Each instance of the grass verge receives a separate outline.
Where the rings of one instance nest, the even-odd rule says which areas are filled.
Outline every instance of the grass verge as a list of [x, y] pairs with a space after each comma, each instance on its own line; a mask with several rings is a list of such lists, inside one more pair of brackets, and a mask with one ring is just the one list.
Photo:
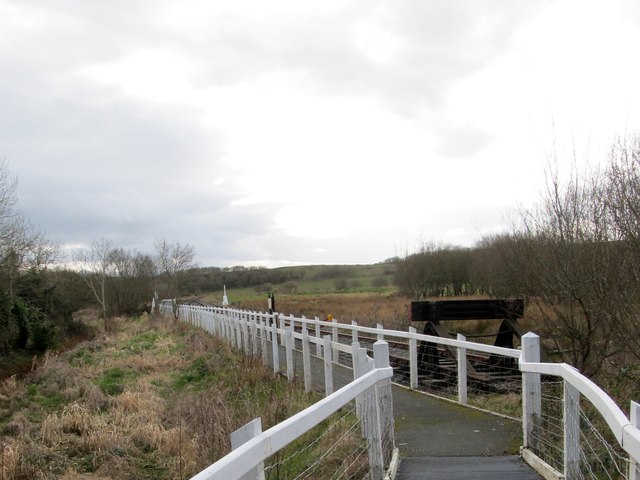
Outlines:
[[48, 354], [41, 359], [38, 368], [23, 378], [11, 377], [0, 384], [0, 480], [19, 479], [150, 478], [165, 479], [188, 478], [230, 451], [229, 434], [255, 417], [262, 417], [263, 428], [268, 428], [318, 400], [317, 395], [307, 395], [298, 386], [272, 374], [258, 359], [246, 357], [213, 337], [187, 326], [164, 320], [145, 317], [137, 320], [119, 319], [116, 332], [82, 344], [63, 354]]

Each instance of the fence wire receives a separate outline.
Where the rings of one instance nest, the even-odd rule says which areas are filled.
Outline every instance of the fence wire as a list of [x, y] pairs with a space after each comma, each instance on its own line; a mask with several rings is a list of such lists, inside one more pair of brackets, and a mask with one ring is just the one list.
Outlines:
[[565, 473], [565, 422], [579, 425], [579, 460], [577, 470], [573, 472], [574, 478], [581, 480], [624, 480], [628, 479], [629, 461], [628, 456], [620, 446], [602, 417], [588, 401], [582, 398], [577, 418], [570, 417], [564, 420], [564, 383], [556, 378], [543, 375], [541, 379], [541, 416], [534, 428], [530, 449], [540, 458], [556, 470]]
[[600, 415], [594, 411], [590, 404], [580, 407], [580, 479], [607, 480], [614, 480], [627, 479], [629, 470], [629, 459], [627, 454], [623, 451]]
[[[351, 403], [268, 459], [257, 471], [257, 479], [360, 479], [369, 478], [376, 467], [381, 471], [388, 465], [394, 447], [391, 384], [388, 379], [385, 384], [372, 387], [361, 395], [358, 401]], [[277, 333], [253, 312], [232, 312], [231, 317], [221, 316], [214, 323], [214, 313], [189, 308], [184, 311], [184, 320], [192, 324], [224, 337], [230, 343], [251, 356], [273, 366], [276, 353], [278, 357], [276, 370], [298, 380], [303, 380], [303, 328], [290, 316], [282, 316], [276, 319]], [[333, 362], [350, 368], [353, 364], [353, 355], [333, 346], [332, 353]], [[315, 339], [330, 332], [340, 343], [351, 345], [346, 335], [335, 335], [335, 330], [323, 331], [307, 329], [307, 334]], [[345, 375], [349, 370], [332, 368], [333, 382], [342, 385], [352, 380], [352, 374]], [[312, 383], [317, 388], [323, 384], [323, 368], [317, 369], [318, 358], [312, 361], [317, 367], [312, 369]], [[317, 348], [315, 343], [310, 342], [308, 351], [310, 355], [324, 354], [324, 348]], [[370, 352], [374, 339], [364, 339], [364, 347]], [[380, 472], [375, 471], [374, 478], [381, 478]], [[372, 443], [379, 446], [378, 450], [371, 448]]]
[[367, 442], [363, 438], [360, 431], [360, 422], [356, 416], [355, 405], [353, 403], [334, 414], [322, 423], [276, 454], [265, 462], [264, 475], [267, 480], [341, 479], [361, 479], [367, 476], [369, 469], [367, 454]]
[[[411, 342], [406, 338], [387, 334], [383, 339], [389, 343], [390, 363], [394, 370], [393, 382], [409, 386], [417, 381], [417, 388], [438, 396], [458, 401], [515, 418], [522, 418], [522, 378], [515, 358], [484, 353], [467, 347], [464, 361], [458, 348], [422, 341], [417, 342], [417, 371], [411, 377]], [[584, 397], [578, 408], [565, 408], [564, 385], [557, 377], [541, 375], [541, 415], [534, 420], [529, 445], [530, 450], [554, 469], [572, 478], [602, 480], [628, 479], [629, 459], [596, 409]], [[324, 433], [310, 436], [307, 444], [296, 443], [271, 458], [265, 470], [266, 478], [367, 478], [371, 468], [377, 468], [369, 456], [372, 450], [364, 438], [377, 442], [386, 466], [389, 462], [393, 445], [393, 419], [374, 426], [369, 419], [369, 410], [378, 402], [382, 419], [391, 411], [391, 386], [389, 382], [368, 391], [357, 401], [359, 418], [353, 408], [336, 420]], [[254, 324], [266, 325], [270, 321], [248, 312], [232, 312], [233, 321], [240, 320], [240, 326], [220, 316], [215, 323], [212, 314], [192, 313], [187, 321], [223, 336], [234, 345], [251, 355], [260, 356], [266, 364], [273, 360], [271, 344], [273, 339], [271, 327], [266, 332]], [[329, 334], [341, 344], [350, 345], [355, 339], [371, 356], [374, 344], [382, 334], [369, 331], [356, 333], [337, 324], [330, 326], [306, 326], [308, 337], [318, 339]], [[302, 340], [298, 338], [293, 341], [289, 369], [300, 372], [302, 361]], [[294, 325], [297, 334], [301, 337], [302, 323], [290, 315], [275, 319], [279, 329]], [[279, 372], [287, 372], [285, 345], [286, 334], [281, 331], [275, 340], [280, 345]], [[352, 368], [353, 356], [333, 347], [333, 363]], [[312, 355], [321, 355], [323, 349], [313, 341], [309, 349]], [[581, 439], [565, 445], [567, 426], [575, 428], [569, 437]], [[162, 312], [171, 313], [171, 305], [166, 302], [161, 305]], [[573, 448], [572, 454], [565, 460], [565, 448]], [[336, 456], [339, 451], [342, 455], [338, 465]], [[332, 377], [337, 380], [335, 368]], [[571, 418], [564, 419], [565, 412]], [[317, 458], [311, 455], [317, 451]]]
[[564, 472], [564, 444], [563, 395], [563, 381], [558, 381], [556, 377], [541, 376], [541, 412], [539, 420], [534, 425], [529, 447], [532, 452], [559, 472]]
[[266, 480], [344, 479], [360, 480], [366, 478], [369, 472], [368, 450], [367, 442], [363, 437], [361, 430], [361, 423], [356, 414], [355, 403], [353, 403], [337, 412], [322, 423], [273, 456], [265, 462], [264, 475]]

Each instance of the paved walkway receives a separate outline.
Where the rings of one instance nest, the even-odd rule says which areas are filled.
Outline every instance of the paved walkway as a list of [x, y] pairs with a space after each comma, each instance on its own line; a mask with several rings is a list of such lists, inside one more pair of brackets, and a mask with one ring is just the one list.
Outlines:
[[[401, 460], [396, 480], [470, 480], [537, 480], [542, 479], [518, 455], [522, 434], [521, 423], [438, 399], [394, 384], [393, 393], [396, 445], [399, 449]], [[353, 371], [349, 368], [334, 363], [334, 390], [338, 389], [353, 380]], [[312, 356], [313, 382], [318, 391], [324, 389], [324, 369], [322, 359]], [[303, 378], [301, 352], [294, 351], [294, 364], [297, 378]], [[285, 351], [282, 346], [279, 353], [281, 370], [286, 373]]]
[[520, 423], [441, 400], [394, 385], [393, 393], [396, 441], [401, 460], [396, 480], [416, 480], [420, 479], [441, 480], [497, 479], [518, 480], [536, 480], [540, 478], [518, 455], [523, 427]]

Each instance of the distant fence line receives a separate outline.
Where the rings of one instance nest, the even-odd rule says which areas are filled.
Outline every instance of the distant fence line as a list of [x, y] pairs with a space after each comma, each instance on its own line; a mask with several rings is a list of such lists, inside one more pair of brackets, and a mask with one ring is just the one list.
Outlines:
[[[311, 336], [306, 332], [295, 332], [292, 324], [279, 327], [266, 314], [250, 318], [235, 310], [179, 305], [179, 318], [223, 339], [247, 354], [260, 358], [276, 372], [285, 371], [288, 379], [293, 380], [296, 375], [295, 369], [302, 355], [303, 373], [307, 392], [322, 383], [327, 397], [263, 433], [256, 426], [259, 422], [254, 421], [235, 433], [243, 437], [232, 452], [192, 478], [196, 480], [225, 480], [241, 478], [251, 479], [264, 478], [265, 461], [289, 444], [342, 408], [355, 400], [354, 413], [358, 417], [365, 446], [361, 452], [366, 458], [368, 478], [372, 480], [383, 480], [389, 467], [393, 468], [394, 451], [397, 460], [394, 438], [391, 386], [392, 369], [389, 363], [389, 351], [387, 342], [378, 341], [373, 344], [373, 358], [368, 357], [365, 349], [357, 345], [333, 345], [329, 334], [322, 338]], [[348, 379], [338, 378], [337, 365], [333, 360], [334, 348], [350, 356], [353, 371]], [[163, 302], [160, 307], [161, 314], [173, 314], [171, 303]], [[311, 356], [311, 345], [315, 345], [322, 357]], [[338, 390], [333, 387], [335, 379], [347, 384]], [[357, 457], [343, 468], [351, 468], [358, 461]], [[300, 343], [301, 351], [294, 349], [295, 340]]]
[[[530, 333], [522, 336], [522, 350], [486, 345], [467, 341], [460, 335], [455, 339], [419, 334], [411, 326], [408, 331], [388, 330], [379, 324], [374, 328], [323, 320], [202, 305], [179, 305], [179, 318], [221, 337], [249, 354], [262, 356], [264, 362], [293, 380], [301, 356], [305, 390], [313, 387], [311, 361], [322, 361], [324, 366], [324, 388], [327, 395], [333, 394], [334, 364], [353, 366], [356, 377], [367, 351], [375, 351], [376, 342], [383, 341], [388, 345], [388, 361], [393, 369], [394, 382], [452, 401], [516, 418], [523, 423], [522, 457], [546, 478], [568, 479], [599, 478], [640, 480], [640, 405], [632, 400], [630, 419], [605, 392], [570, 365], [540, 362], [540, 341], [537, 335]], [[434, 349], [443, 360], [436, 366], [418, 360], [429, 348]], [[171, 313], [171, 301], [164, 301], [160, 307], [162, 312]]]

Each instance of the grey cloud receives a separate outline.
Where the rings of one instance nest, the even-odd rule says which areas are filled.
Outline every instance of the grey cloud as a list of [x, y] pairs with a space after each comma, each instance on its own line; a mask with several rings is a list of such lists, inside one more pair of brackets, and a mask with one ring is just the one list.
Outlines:
[[[231, 180], [219, 187], [210, 184], [216, 177], [235, 178], [225, 161], [225, 140], [222, 134], [200, 129], [192, 112], [134, 101], [117, 90], [72, 80], [83, 66], [116, 61], [127, 54], [151, 47], [181, 50], [200, 63], [193, 80], [200, 87], [250, 81], [261, 75], [281, 71], [293, 72], [308, 89], [330, 95], [354, 94], [373, 97], [389, 108], [410, 116], [423, 107], [438, 111], [453, 83], [490, 65], [506, 47], [514, 29], [543, 6], [540, 2], [461, 1], [448, 2], [419, 0], [390, 2], [357, 0], [332, 13], [315, 13], [265, 18], [229, 13], [211, 18], [210, 33], [199, 36], [174, 30], [155, 15], [173, 2], [151, 0], [100, 2], [80, 0], [9, 0], [8, 5], [26, 9], [25, 17], [44, 21], [35, 28], [19, 26], [8, 18], [0, 18], [0, 113], [0, 156], [9, 160], [12, 173], [19, 175], [21, 206], [28, 217], [54, 239], [64, 242], [86, 242], [101, 237], [112, 238], [119, 244], [148, 251], [157, 236], [192, 243], [205, 264], [225, 264], [257, 257], [272, 261], [322, 262], [337, 252], [341, 261], [376, 261], [364, 257], [378, 240], [367, 234], [353, 240], [318, 241], [288, 238], [274, 227], [273, 212], [264, 206], [231, 207], [239, 189]], [[377, 64], [358, 48], [353, 29], [357, 21], [369, 21], [377, 9], [387, 9], [378, 26], [407, 44], [396, 56]], [[490, 140], [482, 132], [461, 130], [447, 125], [438, 130], [444, 155], [463, 156]]]
[[[269, 18], [264, 24], [246, 23], [240, 17], [209, 38], [205, 45], [191, 45], [210, 52], [211, 62], [203, 62], [208, 70], [207, 80], [212, 83], [225, 82], [230, 70], [234, 81], [284, 69], [299, 70], [309, 87], [322, 91], [377, 96], [383, 103], [404, 113], [411, 114], [421, 107], [440, 107], [448, 89], [457, 81], [490, 65], [508, 48], [511, 36], [517, 27], [541, 10], [548, 2], [503, 2], [496, 0], [485, 0], [480, 2], [424, 0], [406, 0], [395, 2], [353, 2], [336, 13], [327, 13], [287, 19]], [[358, 49], [353, 30], [357, 21], [378, 21], [378, 26], [403, 42], [406, 47], [386, 63], [376, 63]], [[376, 14], [383, 8], [385, 15]]]
[[[226, 211], [239, 194], [230, 169], [222, 160], [225, 152], [225, 138], [220, 132], [202, 130], [188, 112], [136, 102], [112, 90], [82, 85], [67, 91], [30, 78], [20, 86], [4, 81], [0, 86], [0, 110], [12, 114], [0, 116], [0, 154], [9, 161], [12, 174], [19, 176], [20, 206], [27, 217], [51, 238], [61, 242], [87, 242], [100, 237], [111, 238], [119, 244], [149, 251], [156, 237], [172, 237], [186, 242], [199, 223], [210, 224], [215, 236], [241, 234], [244, 229], [260, 229], [259, 222], [246, 214], [236, 224]], [[212, 181], [220, 177], [229, 179], [221, 185], [214, 185]], [[260, 222], [271, 222], [266, 215]]]

